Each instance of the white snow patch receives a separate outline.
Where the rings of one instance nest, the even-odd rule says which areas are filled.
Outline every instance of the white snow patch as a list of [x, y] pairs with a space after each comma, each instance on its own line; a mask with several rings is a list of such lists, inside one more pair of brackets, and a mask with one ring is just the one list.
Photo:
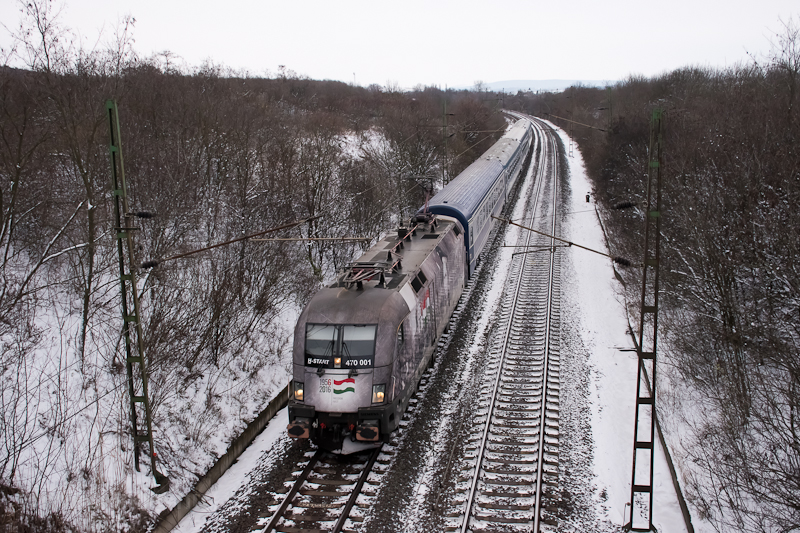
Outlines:
[[277, 413], [263, 430], [237, 460], [209, 490], [201, 501], [172, 531], [176, 533], [192, 533], [199, 532], [205, 524], [206, 518], [211, 515], [228, 501], [250, 478], [252, 470], [259, 465], [259, 460], [262, 455], [276, 445], [277, 441], [286, 434], [285, 430], [288, 417], [288, 408], [285, 407]]

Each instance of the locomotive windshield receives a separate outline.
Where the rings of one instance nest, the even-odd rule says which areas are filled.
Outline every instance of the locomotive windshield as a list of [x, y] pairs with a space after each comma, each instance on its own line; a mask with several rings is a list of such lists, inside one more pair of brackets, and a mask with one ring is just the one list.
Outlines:
[[308, 324], [306, 330], [306, 346], [305, 350], [307, 356], [313, 356], [328, 357], [333, 356], [334, 348], [338, 340], [338, 329], [336, 326], [324, 325], [316, 325]]
[[306, 324], [305, 361], [306, 366], [321, 368], [372, 368], [374, 365], [376, 325], [336, 325]]

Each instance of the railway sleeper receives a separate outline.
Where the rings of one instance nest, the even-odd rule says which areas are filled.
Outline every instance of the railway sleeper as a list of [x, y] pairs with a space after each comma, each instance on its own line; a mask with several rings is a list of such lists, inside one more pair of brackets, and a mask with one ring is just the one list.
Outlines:
[[524, 380], [526, 383], [533, 379], [541, 380], [541, 376], [543, 375], [542, 369], [538, 363], [532, 364], [516, 363], [518, 364], [505, 364], [502, 372], [503, 380], [506, 380], [510, 382], [514, 379]]
[[528, 447], [524, 448], [519, 445], [509, 445], [490, 442], [485, 449], [493, 454], [516, 455], [526, 455], [537, 454], [539, 450], [538, 444], [525, 445]]
[[530, 354], [525, 351], [525, 348], [521, 347], [519, 352], [515, 353], [515, 347], [511, 346], [508, 351], [511, 352], [507, 354], [505, 360], [505, 365], [508, 367], [512, 367], [522, 369], [527, 369], [532, 371], [537, 370], [541, 365], [543, 361], [543, 357], [531, 357]]
[[[499, 383], [498, 392], [498, 396], [508, 396], [514, 398], [525, 398], [526, 402], [539, 403], [543, 392], [543, 388], [541, 382], [541, 377], [537, 378], [531, 378], [524, 381], [516, 383], [512, 382], [508, 382], [504, 379]], [[532, 384], [529, 383], [534, 380], [537, 380]]]
[[544, 454], [543, 459], [543, 463], [546, 465], [554, 466], [558, 466], [558, 457], [556, 456], [551, 455], [547, 454]]
[[[528, 368], [523, 372], [516, 371], [510, 372], [508, 368], [503, 369], [501, 376], [501, 382], [511, 385], [528, 385], [528, 388], [540, 389], [542, 386], [542, 379], [544, 375], [544, 370], [542, 366], [538, 364], [532, 368]], [[535, 367], [539, 365], [539, 369]]]
[[484, 527], [471, 527], [470, 530], [473, 533], [529, 533], [531, 530], [532, 520], [528, 523], [516, 524], [507, 524], [500, 526], [500, 525], [493, 527], [488, 526]]
[[506, 359], [510, 361], [529, 362], [537, 362], [541, 363], [543, 360], [543, 351], [542, 347], [538, 347], [535, 352], [532, 353], [530, 343], [524, 344], [512, 344], [507, 349]]
[[540, 436], [538, 430], [530, 427], [516, 428], [511, 429], [507, 428], [497, 428], [493, 427], [488, 442], [495, 444], [527, 446], [536, 445], [540, 442]]
[[344, 506], [342, 503], [324, 502], [317, 502], [305, 501], [301, 500], [292, 502], [292, 507], [295, 508], [320, 509], [339, 509]]
[[542, 371], [536, 372], [533, 371], [522, 374], [518, 372], [510, 372], [509, 370], [505, 370], [500, 381], [502, 385], [508, 386], [521, 385], [526, 385], [531, 384], [535, 390], [542, 390], [542, 378], [543, 374]]
[[524, 402], [528, 404], [533, 404], [540, 403], [541, 391], [521, 391], [507, 392], [500, 390], [495, 400], [505, 403], [517, 403]]
[[490, 497], [504, 498], [527, 497], [533, 497], [535, 493], [532, 488], [528, 487], [527, 490], [522, 490], [519, 488], [512, 490], [505, 491], [493, 490], [482, 490], [482, 495]]
[[541, 403], [541, 387], [536, 390], [516, 388], [512, 388], [500, 387], [496, 398], [506, 402], [525, 402], [531, 404]]
[[551, 475], [557, 478], [558, 474], [558, 468], [557, 463], [555, 464], [551, 464], [545, 463], [542, 468], [543, 472], [547, 474]]
[[538, 451], [539, 445], [538, 435], [532, 435], [531, 438], [525, 439], [501, 439], [500, 436], [493, 436], [487, 444], [487, 449], [493, 451], [509, 453], [509, 452], [528, 453], [535, 453]]
[[517, 415], [531, 418], [538, 417], [542, 407], [541, 402], [538, 402], [532, 399], [520, 399], [515, 403], [506, 401], [504, 402], [497, 402], [495, 405], [495, 413], [500, 413], [510, 415]]
[[545, 417], [545, 430], [547, 435], [557, 436], [559, 432], [559, 423], [558, 419], [553, 418]]
[[321, 513], [307, 512], [315, 510], [314, 508], [310, 508], [303, 511], [295, 512], [292, 510], [287, 511], [284, 515], [284, 519], [296, 522], [312, 522], [314, 523], [336, 521], [339, 517], [335, 514], [320, 512]]
[[349, 492], [332, 491], [328, 490], [308, 489], [301, 489], [297, 492], [303, 496], [318, 497], [344, 497], [349, 495]]
[[543, 477], [542, 483], [545, 487], [557, 489], [558, 487], [558, 481], [557, 476], [548, 477], [544, 478]]
[[[497, 419], [499, 420], [497, 422], [493, 422], [493, 428], [520, 429], [525, 429], [529, 428], [532, 421], [530, 420], [521, 420], [510, 418]], [[502, 420], [507, 420], [504, 422], [500, 421]], [[517, 423], [513, 423], [514, 420]]]
[[[503, 465], [496, 466], [483, 466], [481, 469], [483, 472], [497, 475], [516, 476], [524, 475], [535, 476], [537, 471], [533, 470], [520, 468], [503, 468]], [[511, 462], [504, 465], [507, 466], [511, 466]]]
[[306, 481], [307, 483], [312, 484], [327, 486], [342, 486], [355, 485], [357, 482], [357, 480], [328, 479], [323, 479], [311, 478], [309, 477]]
[[484, 460], [491, 463], [506, 464], [535, 464], [538, 459], [538, 450], [533, 450], [526, 452], [512, 452], [491, 450], [487, 450]]
[[[335, 468], [327, 466], [317, 466], [313, 468], [313, 472], [317, 474], [326, 475], [337, 475], [342, 473], [340, 469]], [[298, 470], [297, 474], [299, 475], [300, 473]]]
[[554, 504], [547, 504], [549, 505], [544, 505], [542, 506], [542, 510], [555, 516], [557, 516], [559, 509], [558, 505]]
[[538, 457], [520, 459], [513, 454], [505, 454], [491, 453], [484, 456], [484, 461], [494, 464], [505, 465], [532, 465], [538, 463]]
[[487, 509], [501, 510], [522, 511], [531, 512], [536, 502], [531, 501], [527, 501], [523, 503], [513, 504], [503, 504], [495, 502], [486, 502], [478, 501], [476, 506]]
[[500, 390], [505, 389], [513, 391], [525, 391], [542, 393], [544, 371], [534, 372], [535, 371], [527, 372], [525, 376], [521, 377], [515, 374], [509, 375], [507, 372], [500, 376]]
[[531, 385], [537, 389], [541, 388], [544, 374], [542, 368], [538, 365], [505, 365], [501, 377], [501, 383], [512, 385]]
[[[523, 524], [532, 523], [532, 516], [498, 516], [482, 513], [476, 513], [474, 516], [475, 519], [491, 523], [506, 524]], [[532, 514], [529, 510], [528, 515]], [[472, 529], [474, 532], [479, 530]]]
[[492, 432], [492, 439], [496, 440], [501, 438], [528, 439], [528, 441], [539, 442], [539, 437], [538, 430], [535, 430], [529, 426], [525, 426], [521, 427], [517, 426], [513, 427], [503, 427], [493, 423]]
[[504, 411], [500, 410], [499, 412], [495, 412], [492, 418], [493, 422], [496, 420], [517, 420], [523, 423], [535, 424], [539, 422], [540, 418], [540, 410], [522, 411]]
[[535, 474], [527, 474], [529, 479], [520, 479], [520, 475], [515, 475], [512, 479], [504, 478], [503, 479], [496, 477], [483, 477], [480, 482], [484, 485], [498, 485], [512, 487], [532, 487], [535, 483]]

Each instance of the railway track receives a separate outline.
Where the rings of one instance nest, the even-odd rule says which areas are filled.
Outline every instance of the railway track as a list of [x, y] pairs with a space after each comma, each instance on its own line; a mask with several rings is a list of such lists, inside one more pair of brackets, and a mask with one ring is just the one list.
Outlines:
[[[555, 531], [558, 505], [559, 405], [560, 249], [553, 239], [529, 232], [520, 235], [503, 297], [498, 332], [493, 338], [486, 361], [487, 369], [478, 400], [480, 407], [474, 420], [466, 455], [465, 471], [469, 473], [460, 527], [447, 529], [476, 533], [500, 531]], [[542, 140], [542, 164], [538, 167], [533, 204], [525, 222], [538, 230], [552, 235], [559, 232], [556, 209], [558, 198], [558, 152], [555, 138], [537, 124]]]
[[349, 520], [358, 521], [358, 517], [351, 517], [351, 512], [362, 489], [381, 451], [381, 446], [363, 453], [341, 456], [319, 450], [303, 465], [298, 465], [301, 469], [266, 528], [261, 530], [265, 533], [275, 532], [288, 533], [316, 533], [329, 532], [338, 533], [344, 531]]

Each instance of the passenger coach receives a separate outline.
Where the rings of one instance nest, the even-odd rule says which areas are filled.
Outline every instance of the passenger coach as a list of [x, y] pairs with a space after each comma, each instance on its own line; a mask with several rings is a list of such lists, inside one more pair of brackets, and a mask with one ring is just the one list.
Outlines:
[[465, 231], [465, 245], [467, 249], [468, 275], [471, 276], [492, 229], [494, 220], [490, 216], [499, 214], [513, 188], [531, 144], [532, 136], [531, 122], [527, 119], [519, 119], [503, 137], [431, 199], [428, 205], [428, 211], [435, 214], [451, 216], [460, 222]]

